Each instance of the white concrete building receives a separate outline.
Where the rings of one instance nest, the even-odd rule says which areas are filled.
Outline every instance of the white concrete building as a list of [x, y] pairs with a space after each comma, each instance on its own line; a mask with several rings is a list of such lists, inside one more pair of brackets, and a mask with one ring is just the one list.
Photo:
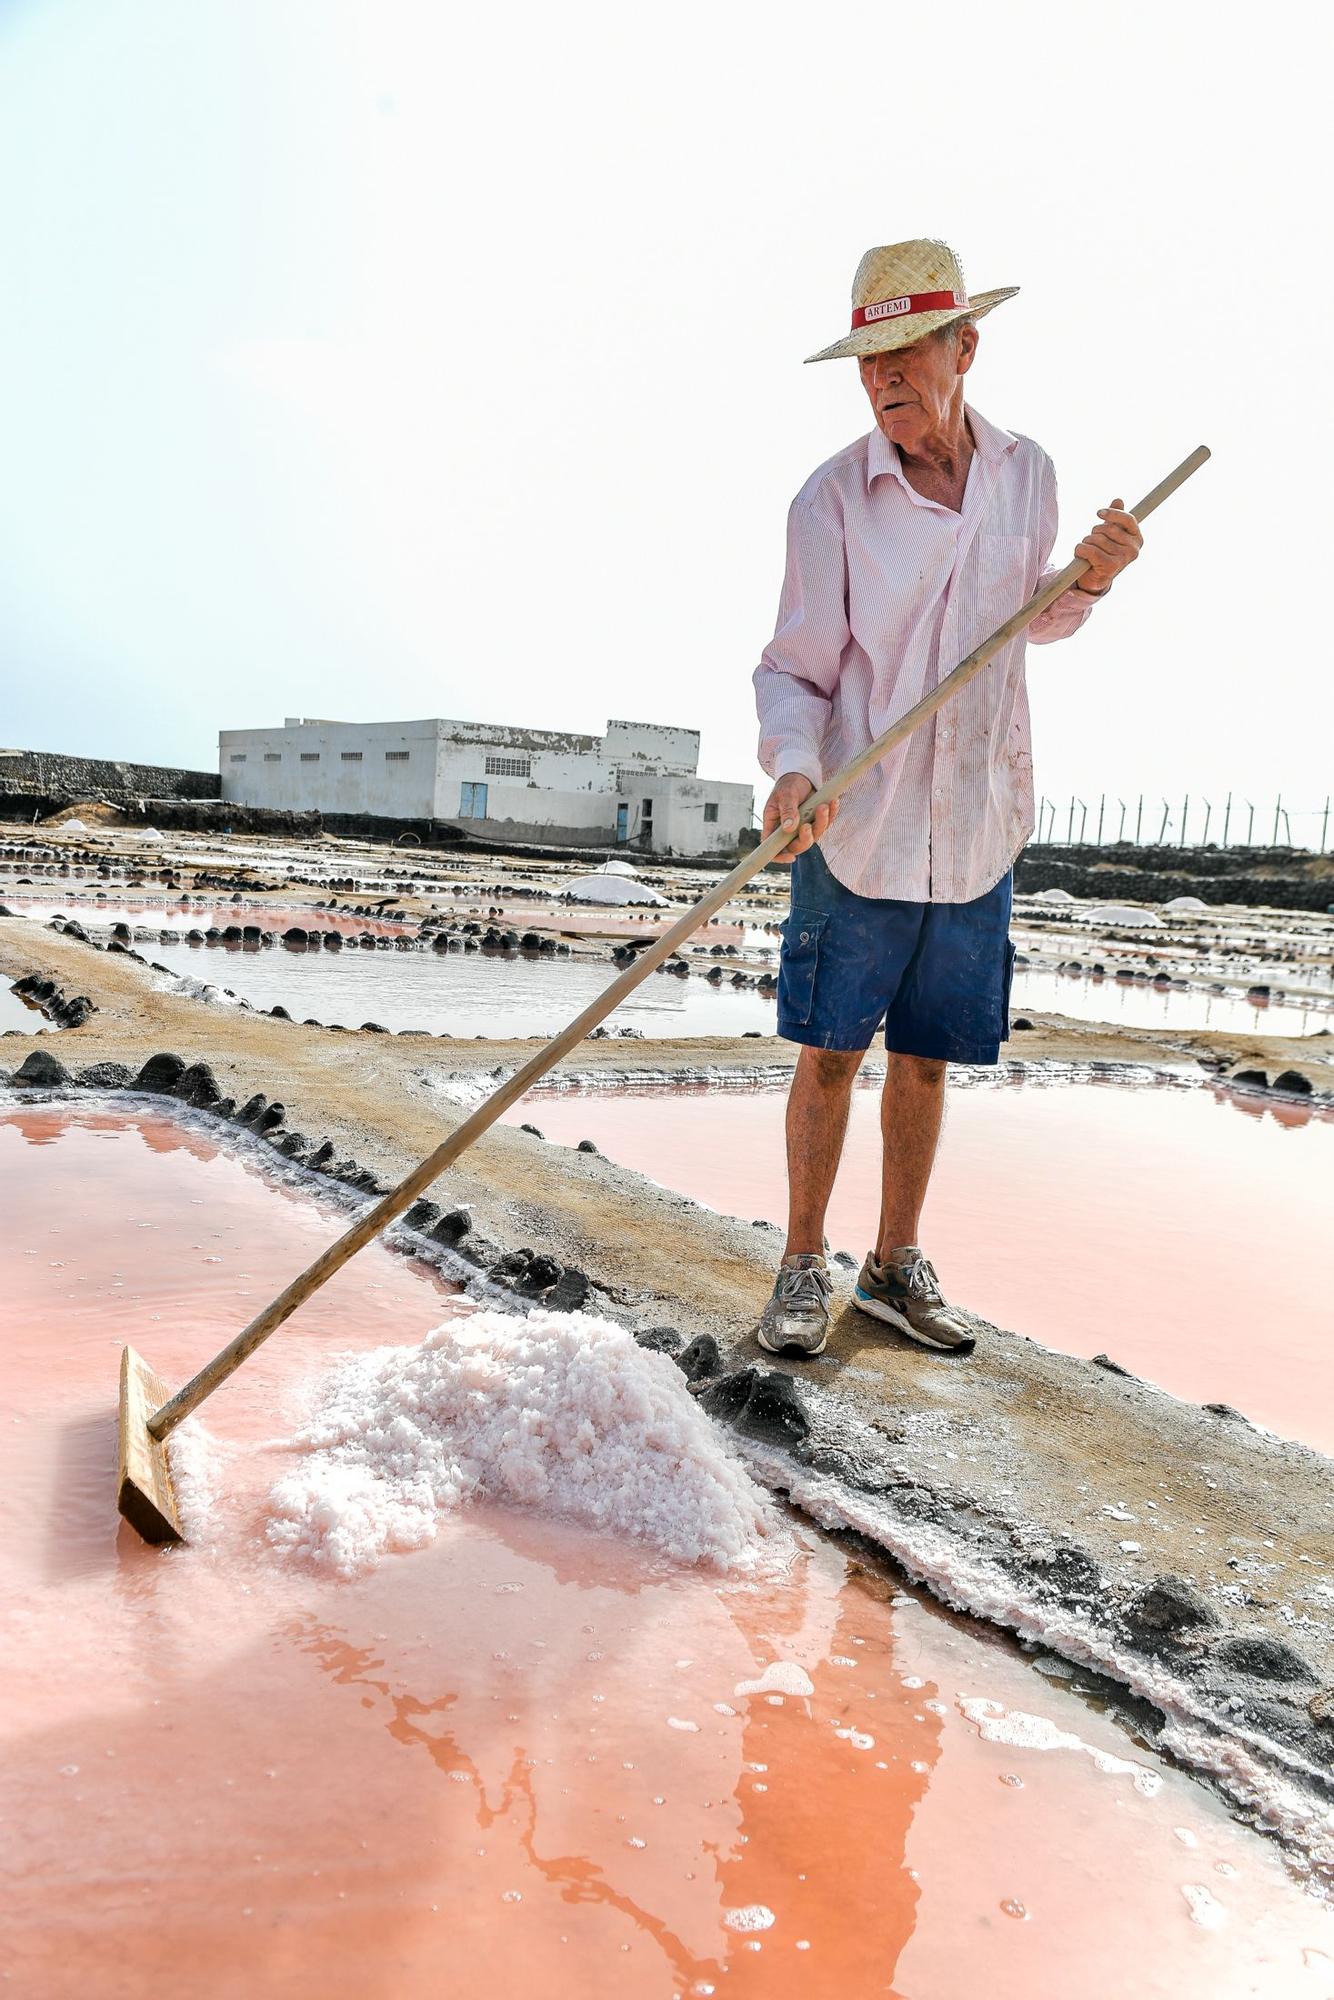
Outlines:
[[642, 851], [688, 855], [731, 852], [753, 821], [753, 788], [698, 778], [698, 731], [614, 719], [600, 736], [433, 719], [392, 723], [355, 723], [289, 717], [282, 728], [220, 731], [219, 756], [223, 800], [249, 805], [457, 824], [464, 831], [522, 844], [630, 845]]

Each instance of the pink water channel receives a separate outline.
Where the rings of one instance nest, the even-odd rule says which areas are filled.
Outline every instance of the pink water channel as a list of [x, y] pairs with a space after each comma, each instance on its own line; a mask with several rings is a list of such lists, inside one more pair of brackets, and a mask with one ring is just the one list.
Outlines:
[[[1117, 1722], [1071, 1673], [856, 1567], [836, 1545], [802, 1528], [787, 1566], [761, 1583], [684, 1569], [613, 1537], [491, 1506], [448, 1517], [434, 1546], [346, 1583], [279, 1558], [264, 1541], [265, 1491], [293, 1456], [282, 1440], [298, 1389], [339, 1350], [415, 1340], [465, 1305], [433, 1272], [374, 1245], [287, 1326], [208, 1407], [227, 1473], [206, 1543], [169, 1552], [144, 1547], [114, 1514], [115, 1394], [120, 1345], [129, 1339], [178, 1381], [338, 1230], [341, 1219], [304, 1190], [168, 1117], [0, 1104], [1, 1283], [0, 1414], [7, 1441], [0, 1570], [5, 1622], [0, 1780], [7, 1863], [0, 1893], [0, 1966], [7, 1991], [52, 2000], [137, 2000], [148, 1994], [390, 2000], [522, 1988], [551, 2000], [572, 1996], [837, 1995], [943, 2000], [980, 1984], [1003, 2000], [1124, 2000], [1124, 1995], [1325, 2000], [1334, 1989], [1334, 1917], [1293, 1882], [1275, 1850]], [[996, 1703], [986, 1735], [964, 1704]]]
[[[1334, 1179], [1334, 1119], [1328, 1113], [1202, 1085], [1040, 1080], [1012, 1071], [1005, 1082], [950, 1088], [944, 1132], [921, 1237], [949, 1296], [994, 1322], [1072, 1354], [1105, 1354], [1184, 1399], [1226, 1402], [1279, 1433], [1334, 1452], [1329, 1206]], [[508, 1115], [567, 1145], [589, 1137], [610, 1158], [727, 1214], [785, 1224], [784, 1091], [658, 1087], [630, 1090], [539, 1089]], [[860, 1259], [875, 1241], [882, 1159], [878, 1087], [858, 1088], [828, 1221], [829, 1241]]]

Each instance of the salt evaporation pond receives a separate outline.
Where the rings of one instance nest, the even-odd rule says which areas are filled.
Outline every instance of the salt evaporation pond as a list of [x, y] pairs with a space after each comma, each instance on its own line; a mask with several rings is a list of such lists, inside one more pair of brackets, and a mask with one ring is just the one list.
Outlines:
[[[230, 989], [259, 1009], [281, 1004], [294, 1016], [352, 1028], [372, 1019], [392, 1030], [415, 1028], [462, 1037], [520, 1038], [552, 1035], [619, 975], [620, 967], [575, 960], [555, 963], [512, 954], [342, 953], [193, 947], [141, 943], [145, 955], [183, 977]], [[1292, 1008], [1274, 1001], [1267, 1008], [1190, 989], [1156, 989], [1029, 973], [1016, 972], [1012, 1013], [1029, 1006], [1136, 1027], [1227, 1027], [1234, 1031], [1301, 1034], [1331, 1023], [1329, 1010]], [[777, 1031], [774, 996], [728, 985], [736, 961], [701, 959], [688, 979], [653, 972], [619, 1007], [612, 1024], [633, 1027], [652, 1038], [730, 1036]], [[713, 986], [700, 975], [705, 964], [721, 965], [724, 983]], [[311, 925], [324, 920], [321, 911], [306, 918]]]
[[131, 1337], [172, 1380], [183, 1376], [339, 1227], [302, 1183], [215, 1148], [200, 1126], [147, 1113], [30, 1105], [0, 1110], [6, 1467], [0, 1570], [10, 1641], [1, 1786], [13, 1839], [0, 1916], [11, 1989], [51, 2000], [138, 2000], [146, 1992], [408, 2000], [523, 1983], [549, 2000], [578, 1996], [889, 1994], [932, 2000], [980, 1980], [1002, 2000], [1327, 1996], [1334, 1963], [1334, 1919], [1295, 1884], [1272, 1846], [1232, 1821], [1215, 1797], [1161, 1761], [1063, 1662], [1019, 1648], [863, 1570], [804, 1528], [779, 1575], [737, 1582], [532, 1513], [481, 1506], [446, 1516], [434, 1546], [345, 1582], [272, 1553], [262, 1538], [263, 1496], [292, 1459], [275, 1443], [315, 1366], [334, 1350], [413, 1341], [461, 1306], [434, 1275], [374, 1245], [284, 1329], [209, 1406], [223, 1486], [201, 1547], [147, 1550], [113, 1513], [115, 1386], [120, 1342]]
[[[1202, 1085], [1039, 1080], [1012, 1072], [1000, 1081], [953, 1087], [921, 1236], [949, 1298], [1053, 1347], [1088, 1357], [1100, 1352], [1182, 1398], [1225, 1402], [1279, 1433], [1334, 1452], [1334, 1383], [1329, 1366], [1329, 1190], [1334, 1181], [1334, 1120], [1299, 1105], [1270, 1105]], [[725, 1213], [786, 1223], [783, 1091], [670, 1088], [617, 1089], [538, 1089], [506, 1115], [566, 1144], [590, 1137], [608, 1157]], [[854, 1092], [849, 1131], [827, 1225], [830, 1243], [861, 1258], [873, 1242], [879, 1214], [879, 1090], [865, 1085]]]
[[1222, 1032], [1296, 1037], [1334, 1031], [1334, 1010], [1327, 1004], [1308, 1004], [1298, 999], [1249, 1001], [1242, 991], [1211, 992], [1196, 985], [1188, 987], [1156, 986], [1146, 980], [1118, 980], [1112, 971], [1102, 976], [1031, 966], [1015, 969], [1011, 1013], [1027, 1008], [1130, 1029], [1216, 1030]]
[[[545, 961], [507, 954], [264, 951], [155, 945], [141, 947], [147, 956], [185, 978], [230, 989], [259, 1009], [281, 1003], [294, 1018], [354, 1028], [372, 1020], [394, 1032], [407, 1027], [458, 1037], [518, 1038], [551, 1035], [596, 998], [621, 971], [609, 961]], [[715, 987], [697, 975], [686, 979], [654, 973], [618, 1008], [611, 1026], [633, 1027], [649, 1037], [724, 1036], [773, 1032], [774, 1005], [756, 992]]]

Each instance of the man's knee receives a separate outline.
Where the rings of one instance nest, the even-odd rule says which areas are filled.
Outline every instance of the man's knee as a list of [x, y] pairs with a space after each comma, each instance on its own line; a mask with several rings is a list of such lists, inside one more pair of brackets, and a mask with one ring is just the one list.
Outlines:
[[829, 1049], [808, 1045], [802, 1048], [798, 1066], [804, 1075], [822, 1090], [833, 1091], [850, 1086], [866, 1052]]
[[902, 1082], [910, 1087], [937, 1088], [944, 1084], [949, 1064], [943, 1060], [924, 1058], [892, 1051], [888, 1056], [886, 1082]]

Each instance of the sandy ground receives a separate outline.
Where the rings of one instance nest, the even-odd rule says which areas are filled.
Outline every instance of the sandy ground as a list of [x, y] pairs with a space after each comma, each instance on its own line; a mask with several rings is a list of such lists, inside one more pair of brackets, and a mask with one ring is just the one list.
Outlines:
[[[819, 1518], [863, 1528], [952, 1600], [1023, 1629], [1042, 1593], [1006, 1603], [1005, 1576], [1046, 1577], [1050, 1602], [1078, 1620], [1098, 1597], [1123, 1610], [1152, 1576], [1179, 1575], [1201, 1586], [1225, 1635], [1242, 1638], [1236, 1658], [1171, 1662], [1193, 1691], [1195, 1720], [1239, 1699], [1254, 1722], [1259, 1757], [1330, 1774], [1334, 1731], [1321, 1690], [1334, 1683], [1334, 1465], [1303, 1447], [1272, 1438], [1239, 1419], [1178, 1402], [1146, 1384], [989, 1327], [971, 1360], [951, 1364], [879, 1332], [844, 1305], [822, 1361], [793, 1365], [810, 1428], [795, 1459], [758, 1415], [747, 1425], [745, 1380], [731, 1398], [763, 1471]], [[137, 1065], [159, 1050], [206, 1062], [238, 1104], [258, 1090], [285, 1107], [285, 1129], [323, 1138], [391, 1183], [436, 1145], [497, 1070], [509, 1073], [537, 1043], [465, 1043], [318, 1029], [157, 991], [148, 967], [18, 919], [0, 919], [0, 975], [44, 974], [70, 995], [88, 993], [99, 1010], [80, 1029], [0, 1039], [0, 1068], [12, 1072], [38, 1045], [74, 1070], [107, 1058]], [[504, 1248], [524, 1245], [582, 1269], [627, 1324], [715, 1335], [731, 1373], [758, 1362], [751, 1331], [773, 1279], [774, 1233], [703, 1209], [605, 1160], [498, 1126], [432, 1192], [436, 1200], [471, 1204], [475, 1228]], [[1027, 1061], [1301, 1069], [1321, 1095], [1334, 1088], [1334, 1040], [1119, 1031], [1037, 1015], [1010, 1048]], [[790, 1069], [795, 1050], [777, 1040], [589, 1041], [564, 1068], [585, 1076], [673, 1072], [694, 1077]], [[1142, 1648], [1119, 1676], [1169, 1710]], [[1246, 1653], [1247, 1636], [1264, 1635], [1299, 1654], [1296, 1668], [1273, 1652]], [[1249, 1781], [1232, 1772], [1230, 1791], [1244, 1799]], [[1043, 1635], [1060, 1645], [1060, 1621]]]

